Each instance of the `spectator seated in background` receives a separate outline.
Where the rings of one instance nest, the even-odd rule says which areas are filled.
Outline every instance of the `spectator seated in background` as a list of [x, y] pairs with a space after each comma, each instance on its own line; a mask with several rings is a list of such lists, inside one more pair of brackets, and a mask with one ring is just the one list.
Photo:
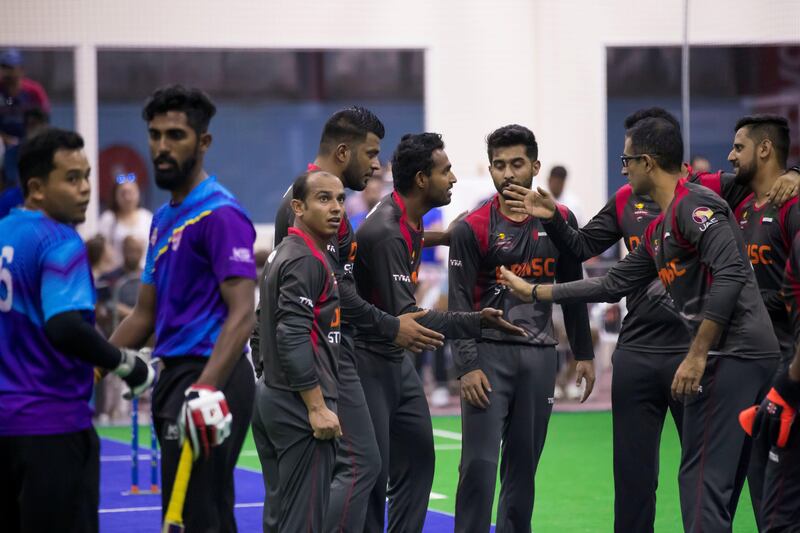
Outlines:
[[[112, 264], [117, 267], [123, 264], [123, 242], [129, 235], [139, 240], [143, 248], [146, 249], [153, 214], [147, 209], [140, 207], [140, 190], [134, 174], [122, 174], [117, 177], [113, 186], [110, 209], [102, 213], [98, 222], [98, 233], [103, 236], [110, 247]], [[140, 268], [144, 268], [144, 255], [140, 261]]]

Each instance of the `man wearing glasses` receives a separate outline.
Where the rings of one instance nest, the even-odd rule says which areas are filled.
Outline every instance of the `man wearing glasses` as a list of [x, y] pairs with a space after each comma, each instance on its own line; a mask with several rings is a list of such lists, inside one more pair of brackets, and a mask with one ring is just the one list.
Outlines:
[[[666, 413], [670, 411], [680, 436], [683, 423], [683, 403], [671, 397], [670, 388], [673, 377], [689, 348], [690, 339], [688, 331], [659, 280], [654, 280], [650, 285], [636, 290], [626, 297], [627, 312], [613, 356], [612, 398], [615, 492], [615, 528], [616, 532], [653, 531], [658, 473], [658, 448]], [[638, 246], [646, 228], [662, 211], [650, 196], [637, 194], [628, 183], [614, 193], [603, 208], [580, 231], [570, 227], [547, 198], [513, 186], [505, 193], [521, 201], [527, 193], [530, 213], [541, 218], [551, 240], [563, 250], [569, 250], [583, 260], [599, 255], [622, 239], [629, 252]], [[689, 173], [688, 180], [708, 187], [721, 196], [733, 210], [751, 193], [749, 184], [736, 179], [735, 173]], [[800, 173], [793, 169], [776, 180], [769, 195], [776, 205], [794, 192]], [[625, 119], [627, 130], [646, 118], [661, 118], [679, 129], [679, 121], [661, 107], [638, 110]], [[639, 156], [622, 156], [622, 173], [627, 176], [629, 164], [636, 166]]]
[[681, 179], [683, 145], [678, 128], [664, 118], [644, 118], [627, 131], [622, 159], [633, 194], [650, 196], [662, 212], [646, 229], [640, 245], [603, 277], [553, 286], [529, 285], [504, 269], [503, 274], [514, 291], [527, 297], [560, 303], [583, 301], [614, 301], [659, 279], [690, 329], [691, 343], [670, 384], [672, 398], [684, 402], [681, 465], [679, 479], [684, 527], [686, 531], [730, 531], [750, 453], [748, 438], [738, 435], [738, 406], [758, 401], [765, 392], [779, 357], [779, 346], [746, 255], [741, 233], [728, 205], [708, 189]]

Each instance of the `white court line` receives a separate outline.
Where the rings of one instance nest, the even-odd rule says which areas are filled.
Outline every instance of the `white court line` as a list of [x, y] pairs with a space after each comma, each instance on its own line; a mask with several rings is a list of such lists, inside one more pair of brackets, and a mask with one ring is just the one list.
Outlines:
[[433, 429], [433, 435], [435, 436], [461, 441], [462, 439], [462, 433], [455, 432], [439, 429]]
[[[161, 506], [147, 506], [143, 507], [116, 508], [108, 509], [100, 509], [98, 513], [104, 514], [137, 512], [154, 511], [161, 511]], [[235, 504], [235, 508], [249, 508], [262, 507], [264, 502], [254, 502], [252, 503], [239, 503]]]

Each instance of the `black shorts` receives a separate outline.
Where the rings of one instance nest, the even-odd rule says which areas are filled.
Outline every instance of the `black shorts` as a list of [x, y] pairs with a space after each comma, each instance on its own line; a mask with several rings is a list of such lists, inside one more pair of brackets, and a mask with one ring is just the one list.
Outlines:
[[3, 531], [43, 532], [94, 533], [98, 531], [99, 479], [99, 440], [93, 427], [82, 431], [64, 434], [33, 436], [0, 436], [0, 513]]

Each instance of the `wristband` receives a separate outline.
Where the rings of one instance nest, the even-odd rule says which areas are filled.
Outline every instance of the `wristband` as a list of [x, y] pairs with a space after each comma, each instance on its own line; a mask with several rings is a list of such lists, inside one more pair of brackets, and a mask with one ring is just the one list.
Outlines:
[[538, 301], [537, 290], [539, 286], [539, 284], [533, 284], [532, 288], [531, 293], [532, 302], [536, 302]]

